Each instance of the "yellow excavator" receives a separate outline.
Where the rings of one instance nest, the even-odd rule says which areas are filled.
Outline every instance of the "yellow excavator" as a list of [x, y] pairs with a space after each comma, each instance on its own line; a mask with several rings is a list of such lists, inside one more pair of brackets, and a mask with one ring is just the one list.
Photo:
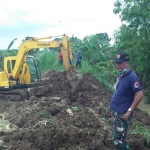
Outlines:
[[63, 58], [63, 63], [64, 65], [67, 78], [70, 82], [72, 87], [72, 91], [73, 93], [77, 92], [80, 88], [83, 80], [83, 76], [80, 74], [75, 72], [74, 70], [74, 66], [70, 65], [70, 59], [73, 59], [71, 43], [68, 36], [64, 34], [64, 35], [61, 36], [61, 40], [59, 41], [50, 39], [55, 38], [51, 36], [39, 38], [31, 37], [26, 37], [24, 41], [20, 46], [18, 50], [18, 52], [16, 56], [5, 57], [4, 60], [4, 68], [0, 73], [0, 99], [5, 100], [23, 100], [27, 98], [28, 98], [29, 93], [31, 91], [27, 89], [39, 86], [40, 79], [36, 62], [33, 56], [29, 55], [28, 56], [28, 52], [33, 50], [36, 48], [60, 48]]

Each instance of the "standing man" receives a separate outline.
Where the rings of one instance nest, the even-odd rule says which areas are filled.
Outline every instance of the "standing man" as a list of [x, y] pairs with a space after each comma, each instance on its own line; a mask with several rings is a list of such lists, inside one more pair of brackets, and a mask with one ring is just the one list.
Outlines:
[[81, 67], [81, 62], [82, 56], [80, 52], [79, 51], [77, 55], [76, 68], [77, 66]]
[[141, 87], [139, 79], [135, 72], [130, 69], [129, 64], [129, 58], [127, 54], [125, 53], [119, 53], [116, 57], [115, 62], [116, 64], [116, 68], [119, 73], [119, 76], [116, 85], [116, 89], [112, 97], [110, 105], [110, 110], [112, 111], [113, 121], [113, 133], [114, 145], [116, 150], [129, 150], [129, 146], [128, 146], [126, 138], [128, 126], [133, 114], [134, 109], [136, 108], [142, 99], [143, 98], [143, 94], [142, 87]]
[[61, 49], [58, 54], [58, 59], [61, 66], [63, 63], [63, 59], [61, 51]]

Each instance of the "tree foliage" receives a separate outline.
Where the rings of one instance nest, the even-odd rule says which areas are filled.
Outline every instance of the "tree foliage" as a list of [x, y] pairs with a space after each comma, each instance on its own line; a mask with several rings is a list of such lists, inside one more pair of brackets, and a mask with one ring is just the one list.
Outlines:
[[16, 40], [18, 39], [16, 38], [12, 40], [7, 49], [8, 50], [9, 50], [15, 41]]

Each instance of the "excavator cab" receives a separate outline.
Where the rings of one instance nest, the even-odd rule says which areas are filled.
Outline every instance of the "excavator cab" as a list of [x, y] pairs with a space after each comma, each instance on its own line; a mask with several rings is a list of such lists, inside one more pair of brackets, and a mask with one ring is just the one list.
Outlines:
[[[37, 66], [33, 57], [34, 56], [27, 55], [24, 60], [22, 65], [20, 69], [19, 75], [19, 79], [16, 80], [18, 84], [16, 84], [17, 88], [18, 86], [22, 87], [26, 87], [37, 86], [37, 84], [39, 81], [39, 75], [38, 71]], [[4, 60], [4, 69], [7, 75], [9, 80], [15, 80], [12, 75], [12, 72], [14, 68], [16, 61], [16, 56], [13, 56], [9, 57], [5, 57]]]

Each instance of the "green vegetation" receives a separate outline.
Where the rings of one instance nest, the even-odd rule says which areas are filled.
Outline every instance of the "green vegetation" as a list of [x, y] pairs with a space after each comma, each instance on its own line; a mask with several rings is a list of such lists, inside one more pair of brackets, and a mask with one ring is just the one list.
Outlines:
[[47, 71], [48, 70], [56, 70], [61, 71], [63, 70], [63, 66], [60, 66], [57, 58], [57, 52], [56, 52], [45, 50], [41, 51], [38, 53], [38, 51], [35, 55], [35, 57], [38, 61], [39, 62], [38, 65], [40, 72], [43, 73]]
[[135, 129], [133, 130], [132, 130], [131, 134], [134, 135], [134, 134], [138, 134], [142, 135], [145, 140], [146, 138], [147, 148], [150, 144], [150, 129], [149, 128], [145, 126], [135, 125]]
[[41, 117], [48, 118], [49, 114], [47, 111], [41, 111], [36, 115], [39, 117]]

